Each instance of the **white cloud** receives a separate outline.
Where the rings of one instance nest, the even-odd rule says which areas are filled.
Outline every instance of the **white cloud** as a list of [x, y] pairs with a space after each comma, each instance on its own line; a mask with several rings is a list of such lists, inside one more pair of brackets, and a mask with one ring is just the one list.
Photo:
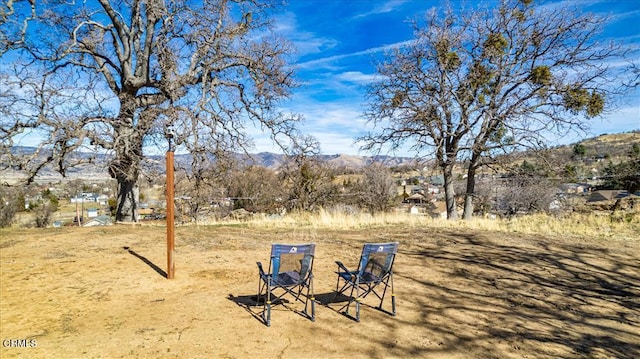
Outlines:
[[339, 41], [328, 37], [318, 36], [315, 32], [301, 30], [295, 14], [287, 11], [286, 13], [275, 18], [275, 31], [291, 41], [295, 46], [298, 52], [298, 55], [303, 55], [319, 53], [335, 47], [339, 44]]
[[371, 10], [364, 13], [359, 14], [353, 17], [355, 19], [367, 17], [373, 15], [387, 13], [391, 12], [397, 9], [407, 2], [407, 0], [392, 0], [379, 4]]
[[345, 59], [358, 56], [369, 55], [382, 52], [388, 51], [400, 47], [407, 46], [413, 43], [416, 40], [408, 40], [392, 44], [384, 45], [346, 54], [335, 55], [316, 59], [296, 64], [301, 68], [311, 68], [323, 65], [329, 64]]
[[638, 10], [627, 11], [629, 12], [620, 13], [613, 15], [612, 14], [611, 20], [614, 21], [623, 20], [629, 18], [636, 20], [640, 15], [640, 9], [636, 9]]
[[[356, 102], [348, 103], [341, 103], [333, 102], [327, 103], [306, 99], [299, 99], [291, 103], [292, 107], [280, 109], [285, 112], [297, 113], [304, 116], [304, 122], [297, 125], [303, 134], [313, 136], [320, 144], [322, 154], [341, 154], [358, 155], [359, 146], [354, 144], [355, 140], [363, 131], [364, 122], [361, 118], [360, 103]], [[273, 143], [267, 134], [258, 129], [248, 131], [253, 134], [256, 152], [268, 152], [283, 153], [280, 149]]]
[[340, 154], [359, 155], [359, 146], [353, 143], [355, 138], [351, 137], [333, 133], [317, 133], [312, 136], [318, 139], [321, 145], [321, 153], [329, 155]]
[[339, 74], [334, 77], [338, 80], [346, 82], [363, 84], [370, 83], [376, 80], [377, 76], [376, 74], [365, 74], [359, 71], [348, 71]]
[[333, 133], [341, 134], [348, 133], [353, 134], [360, 131], [362, 124], [360, 117], [361, 113], [359, 109], [359, 104], [348, 105], [338, 104], [327, 104], [321, 103], [314, 106], [308, 107], [305, 112], [305, 118], [310, 122], [306, 127], [313, 131], [326, 131], [331, 128]]
[[[357, 126], [351, 128], [347, 122], [345, 115], [340, 115], [340, 111], [334, 110], [331, 114], [312, 120], [308, 120], [302, 125], [305, 135], [313, 136], [320, 144], [320, 149], [323, 154], [349, 154], [354, 155], [358, 154], [358, 146], [354, 145], [355, 137], [355, 131], [357, 131]], [[254, 135], [255, 152], [265, 152], [282, 153], [282, 151], [270, 138], [266, 133], [262, 132], [258, 135]], [[304, 116], [314, 116], [310, 112]], [[352, 123], [357, 123], [353, 120]], [[253, 132], [258, 133], [259, 131]]]

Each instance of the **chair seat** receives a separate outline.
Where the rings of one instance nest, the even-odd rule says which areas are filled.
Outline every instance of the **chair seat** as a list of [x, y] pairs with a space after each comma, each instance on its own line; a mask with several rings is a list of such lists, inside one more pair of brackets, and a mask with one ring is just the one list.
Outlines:
[[300, 273], [295, 271], [289, 271], [287, 272], [279, 273], [275, 279], [273, 284], [279, 285], [283, 286], [296, 285], [300, 284], [303, 280], [303, 279], [305, 279], [300, 277]]
[[351, 282], [351, 278], [357, 274], [357, 271], [354, 271], [350, 272], [337, 272], [338, 276], [345, 280]]
[[[380, 279], [379, 277], [369, 272], [364, 272], [360, 278], [359, 283], [370, 283], [379, 281]], [[355, 282], [351, 279], [354, 278], [358, 273], [358, 271], [354, 271], [350, 272], [338, 272], [339, 276], [346, 281], [354, 283]]]
[[[304, 278], [301, 278], [299, 273], [295, 271], [286, 272], [280, 273], [271, 281], [272, 285], [277, 286], [285, 286], [299, 285], [304, 282]], [[274, 276], [271, 274], [266, 274], [262, 276], [262, 280], [267, 281]]]

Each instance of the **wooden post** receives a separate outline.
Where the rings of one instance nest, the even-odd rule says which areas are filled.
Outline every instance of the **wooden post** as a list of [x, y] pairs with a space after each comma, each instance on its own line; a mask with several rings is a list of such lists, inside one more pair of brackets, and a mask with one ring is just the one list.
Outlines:
[[76, 212], [76, 220], [79, 227], [81, 226], [80, 215], [78, 205], [78, 194], [76, 190], [75, 202]]
[[174, 255], [175, 251], [174, 248], [174, 217], [174, 153], [171, 149], [167, 152], [166, 161], [166, 214], [167, 236], [167, 262], [168, 266], [167, 273], [167, 279], [173, 279], [175, 271]]

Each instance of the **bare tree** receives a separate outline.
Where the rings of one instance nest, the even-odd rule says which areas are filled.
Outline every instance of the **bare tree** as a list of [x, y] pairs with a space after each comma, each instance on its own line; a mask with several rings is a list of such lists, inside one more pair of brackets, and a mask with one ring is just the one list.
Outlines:
[[520, 175], [516, 175], [507, 179], [499, 199], [498, 208], [501, 208], [507, 216], [512, 216], [521, 213], [536, 213], [549, 211], [550, 205], [556, 198], [556, 189], [553, 182], [545, 177]]
[[247, 165], [239, 168], [233, 172], [232, 180], [229, 184], [229, 193], [231, 197], [235, 199], [235, 203], [237, 207], [241, 207], [252, 212], [260, 212], [272, 214], [281, 212], [285, 193], [281, 184], [275, 171], [261, 166], [253, 165]]
[[467, 11], [446, 10], [443, 14], [435, 10], [428, 14], [424, 22], [414, 21], [415, 40], [408, 45], [394, 50], [387, 61], [378, 66], [380, 80], [369, 87], [369, 107], [364, 116], [376, 127], [362, 139], [366, 150], [388, 145], [396, 148], [408, 143], [415, 152], [432, 151], [444, 176], [448, 218], [457, 218], [452, 172], [456, 163], [466, 158], [468, 162], [464, 217], [471, 218], [477, 168], [490, 163], [497, 153], [508, 152], [525, 147], [540, 147], [546, 144], [545, 136], [553, 132], [563, 134], [569, 131], [585, 131], [588, 127], [586, 119], [604, 113], [608, 100], [624, 87], [609, 64], [611, 60], [624, 58], [628, 50], [616, 45], [597, 42], [595, 37], [606, 21], [593, 15], [582, 15], [575, 9], [555, 4], [552, 9], [538, 9], [526, 0], [503, 0], [495, 9]]
[[[0, 56], [11, 49], [21, 46], [24, 43], [27, 29], [30, 21], [36, 19], [36, 11], [35, 0], [9, 0], [3, 1], [0, 5]], [[25, 14], [16, 18], [16, 13]]]
[[312, 211], [333, 204], [339, 192], [338, 185], [334, 184], [335, 174], [334, 170], [318, 158], [320, 147], [318, 142], [313, 136], [296, 136], [287, 151], [291, 154], [281, 168], [279, 175], [282, 185], [288, 193], [285, 204], [289, 210]]
[[254, 0], [207, 0], [203, 2], [144, 0], [117, 1], [98, 0], [94, 2], [72, 2], [46, 1], [35, 3], [36, 11], [32, 12], [30, 6], [15, 7], [13, 12], [2, 13], [3, 23], [28, 24], [11, 32], [19, 37], [2, 56], [0, 112], [4, 118], [1, 131], [2, 151], [7, 153], [22, 132], [39, 140], [37, 150], [28, 156], [14, 157], [7, 164], [27, 172], [31, 181], [38, 172], [51, 164], [62, 174], [76, 164], [95, 161], [92, 157], [72, 155], [80, 149], [110, 154], [109, 173], [118, 183], [116, 220], [137, 220], [138, 182], [147, 146], [166, 148], [167, 139], [201, 159], [213, 160], [212, 149], [247, 150], [251, 140], [247, 132], [250, 124], [268, 132], [277, 140], [290, 134], [297, 118], [285, 116], [277, 110], [278, 102], [287, 97], [294, 86], [293, 69], [288, 65], [289, 45], [270, 32], [269, 14], [276, 4]]
[[395, 202], [398, 198], [397, 187], [396, 183], [392, 176], [389, 168], [379, 163], [373, 163], [363, 168], [363, 177], [358, 186], [357, 204], [363, 206], [368, 209], [370, 213], [383, 212], [387, 211], [394, 206]]
[[181, 156], [181, 160], [177, 160], [174, 165], [176, 169], [176, 195], [189, 198], [186, 202], [188, 205], [189, 215], [193, 221], [201, 220], [201, 216], [209, 214], [212, 204], [220, 202], [222, 198], [227, 196], [227, 186], [229, 173], [234, 166], [236, 166], [237, 158], [236, 154], [226, 151], [219, 147], [217, 148], [211, 148], [206, 151], [193, 151], [190, 156]]

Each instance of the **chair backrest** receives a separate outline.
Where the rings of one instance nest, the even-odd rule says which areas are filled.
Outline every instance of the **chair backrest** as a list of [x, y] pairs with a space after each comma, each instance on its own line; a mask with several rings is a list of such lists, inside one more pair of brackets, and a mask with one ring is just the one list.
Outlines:
[[304, 281], [311, 271], [312, 267], [315, 250], [315, 244], [302, 244], [298, 245], [280, 244], [273, 244], [271, 252], [270, 272], [274, 278], [279, 278], [282, 274], [289, 273], [287, 274], [297, 273], [293, 276], [287, 275], [287, 281], [294, 281], [286, 284], [293, 284]]
[[378, 282], [381, 280], [391, 271], [395, 257], [399, 244], [398, 242], [391, 242], [387, 243], [368, 243], [364, 244], [358, 270], [361, 280], [369, 282]]

